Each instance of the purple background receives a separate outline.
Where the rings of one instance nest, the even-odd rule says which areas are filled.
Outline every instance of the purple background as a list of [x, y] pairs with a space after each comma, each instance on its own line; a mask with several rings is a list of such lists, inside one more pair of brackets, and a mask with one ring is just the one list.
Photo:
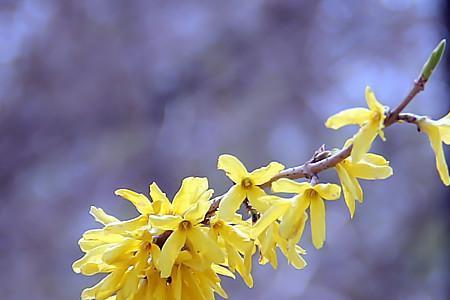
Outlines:
[[[102, 207], [120, 218], [131, 218], [137, 214], [131, 206], [113, 195], [115, 188], [127, 187], [146, 193], [150, 182], [155, 181], [171, 196], [177, 191], [182, 178], [193, 175], [207, 176], [216, 193], [223, 193], [231, 185], [223, 173], [216, 170], [216, 160], [220, 153], [235, 153], [251, 170], [275, 159], [290, 167], [302, 163], [324, 142], [330, 147], [338, 147], [355, 131], [354, 127], [335, 132], [322, 126], [327, 117], [341, 109], [364, 105], [364, 87], [369, 84], [384, 104], [393, 106], [405, 96], [428, 54], [441, 38], [447, 36], [445, 2], [435, 0], [397, 1], [114, 1], [0, 0], [0, 222], [0, 298], [14, 300], [78, 299], [82, 289], [99, 281], [99, 276], [90, 278], [72, 273], [71, 263], [82, 255], [76, 243], [83, 231], [97, 226], [88, 214], [90, 204]], [[323, 251], [312, 250], [309, 231], [301, 243], [308, 251], [308, 267], [301, 271], [294, 270], [283, 260], [279, 269], [254, 265], [255, 289], [249, 290], [241, 280], [223, 280], [231, 299], [414, 299], [445, 299], [448, 281], [449, 193], [439, 180], [434, 164], [434, 156], [425, 136], [418, 134], [413, 126], [405, 125], [386, 129], [387, 142], [376, 141], [373, 150], [388, 156], [396, 174], [389, 180], [363, 184], [367, 202], [357, 207], [355, 219], [351, 221], [343, 201], [327, 204], [327, 241]], [[412, 104], [409, 111], [439, 118], [449, 110], [447, 55], [425, 91]], [[322, 178], [336, 181], [335, 172], [329, 171]]]

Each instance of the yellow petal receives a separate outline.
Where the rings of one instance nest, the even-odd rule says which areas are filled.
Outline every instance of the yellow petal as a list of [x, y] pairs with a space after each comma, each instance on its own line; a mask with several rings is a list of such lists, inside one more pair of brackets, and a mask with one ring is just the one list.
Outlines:
[[183, 179], [182, 184], [179, 190], [175, 196], [172, 203], [172, 208], [175, 213], [182, 215], [188, 208], [191, 204], [197, 202], [201, 195], [208, 190], [208, 182], [207, 178], [193, 177], [190, 177]]
[[159, 269], [159, 259], [161, 255], [161, 250], [159, 246], [155, 244], [151, 244], [150, 252], [151, 254], [148, 260], [149, 265], [150, 264], [153, 264], [155, 267]]
[[93, 287], [83, 290], [81, 297], [83, 299], [93, 299], [104, 300], [112, 296], [115, 292], [121, 288], [122, 279], [123, 279], [124, 270], [118, 269], [101, 280], [98, 284]]
[[442, 118], [438, 120], [433, 122], [437, 127], [438, 125], [440, 135], [442, 140], [445, 144], [450, 144], [450, 113], [447, 114], [447, 115]]
[[254, 208], [260, 212], [264, 212], [268, 209], [268, 205], [267, 200], [262, 197], [266, 196], [266, 194], [263, 189], [257, 186], [253, 186], [248, 190], [247, 191], [247, 198], [249, 199], [250, 203], [253, 207]]
[[435, 121], [438, 127], [439, 126], [450, 126], [450, 112], [448, 113], [447, 114], [447, 115], [436, 121]]
[[293, 208], [288, 210], [283, 217], [279, 227], [279, 232], [280, 236], [286, 239], [292, 238], [297, 232], [300, 228], [299, 224], [300, 224], [302, 216], [304, 215], [305, 210], [309, 207], [310, 203], [310, 199], [304, 195], [300, 195], [293, 198], [295, 203]]
[[177, 216], [169, 215], [161, 215], [163, 216], [157, 215], [150, 215], [149, 218], [149, 222], [151, 226], [162, 230], [176, 230], [181, 222], [183, 221], [183, 217], [176, 215]]
[[358, 179], [356, 177], [350, 176], [350, 179], [355, 189], [356, 193], [356, 199], [361, 203], [362, 203], [364, 199], [363, 198], [363, 192], [360, 184], [359, 183]]
[[226, 154], [224, 154], [219, 156], [218, 161], [218, 169], [221, 170], [225, 171], [227, 176], [234, 182], [238, 184], [240, 184], [242, 180], [243, 179], [249, 176], [248, 172], [244, 165], [241, 163], [239, 159], [232, 155]]
[[159, 266], [161, 273], [161, 277], [164, 278], [170, 277], [174, 263], [186, 241], [186, 232], [181, 230], [175, 230], [169, 237], [164, 244], [161, 253], [159, 260]]
[[96, 206], [91, 206], [90, 210], [90, 214], [93, 216], [96, 221], [104, 225], [114, 222], [120, 221], [118, 219], [113, 216], [106, 214], [103, 209], [95, 207]]
[[[148, 283], [147, 279], [143, 279], [143, 278], [139, 280], [139, 281], [136, 293], [134, 295], [134, 299], [148, 299], [151, 298], [147, 296], [147, 291]], [[120, 300], [118, 299], [117, 299], [115, 300]]]
[[204, 218], [211, 205], [209, 201], [204, 201], [202, 202], [198, 202], [190, 207], [186, 212], [184, 216], [185, 219], [190, 221], [193, 225], [200, 223]]
[[311, 184], [306, 182], [302, 182], [300, 183], [289, 179], [283, 178], [272, 183], [272, 191], [276, 193], [292, 193], [301, 194], [307, 189], [311, 188]]
[[422, 122], [420, 125], [421, 129], [428, 135], [430, 143], [435, 153], [436, 157], [436, 166], [442, 181], [446, 186], [450, 185], [450, 178], [448, 169], [443, 150], [442, 142], [440, 136], [438, 128], [434, 126], [425, 124]]
[[174, 300], [182, 300], [182, 277], [181, 266], [178, 266], [178, 267], [174, 275], [173, 282], [174, 282], [173, 286], [174, 294]]
[[214, 264], [212, 264], [211, 268], [218, 274], [229, 277], [235, 279], [236, 277], [233, 273], [226, 268], [220, 265]]
[[227, 244], [226, 249], [228, 256], [230, 267], [231, 268], [237, 270], [238, 272], [241, 276], [248, 287], [252, 287], [253, 285], [253, 279], [251, 275], [249, 270], [245, 267], [243, 258], [240, 256], [236, 249]]
[[326, 234], [325, 211], [325, 207], [324, 202], [321, 198], [317, 197], [317, 198], [311, 200], [310, 210], [311, 216], [311, 228], [313, 244], [316, 249], [319, 249], [323, 247], [324, 242], [326, 238]]
[[108, 264], [112, 265], [121, 260], [127, 259], [127, 257], [130, 257], [130, 253], [131, 253], [138, 249], [140, 244], [140, 241], [131, 239], [125, 239], [123, 242], [113, 245], [106, 249], [102, 256], [103, 261]]
[[297, 250], [295, 246], [296, 245], [291, 245], [288, 250], [288, 259], [292, 266], [297, 269], [301, 269], [305, 268], [307, 264], [306, 262]]
[[254, 238], [258, 237], [268, 226], [274, 222], [279, 218], [286, 213], [287, 209], [291, 207], [291, 203], [287, 201], [278, 200], [266, 211], [264, 212], [262, 216], [254, 226], [251, 233], [251, 237]]
[[379, 166], [389, 166], [389, 161], [385, 159], [382, 155], [380, 155], [373, 153], [366, 153], [362, 158], [361, 160], [367, 163], [368, 163]]
[[387, 165], [378, 165], [372, 164], [364, 160], [361, 160], [357, 163], [353, 164], [349, 167], [349, 171], [351, 176], [359, 178], [368, 180], [385, 179], [391, 176], [393, 172], [392, 168]]
[[[261, 245], [260, 250], [262, 254], [262, 255], [271, 265], [274, 269], [277, 269], [278, 265], [277, 255], [276, 250], [276, 242], [274, 232], [276, 229], [276, 223], [272, 223], [269, 227], [259, 238], [261, 241]], [[260, 263], [261, 265], [261, 261], [260, 259]]]
[[250, 247], [252, 243], [248, 236], [245, 234], [235, 226], [230, 225], [226, 224], [222, 224], [224, 225], [219, 229], [220, 234], [224, 239], [226, 242], [232, 245], [239, 251], [243, 253]]
[[234, 185], [223, 197], [219, 205], [218, 214], [220, 218], [226, 220], [230, 220], [234, 218], [234, 214], [239, 208], [246, 196], [244, 189], [239, 185]]
[[89, 230], [85, 232], [81, 238], [78, 243], [82, 251], [86, 252], [101, 245], [121, 242], [125, 238], [121, 235], [111, 233], [102, 229], [95, 229], [93, 230]]
[[255, 185], [261, 185], [268, 182], [273, 177], [279, 173], [284, 169], [284, 165], [281, 164], [277, 162], [271, 162], [270, 164], [265, 167], [260, 168], [255, 170], [251, 172], [250, 177]]
[[122, 241], [124, 239], [122, 235], [111, 233], [108, 231], [103, 230], [105, 229], [93, 229], [87, 231], [83, 233], [83, 238], [89, 240], [99, 240], [106, 243], [113, 243]]
[[353, 218], [355, 209], [355, 200], [357, 196], [356, 190], [351, 180], [349, 175], [346, 170], [341, 164], [337, 164], [335, 167], [339, 178], [343, 187], [344, 199], [349, 211], [351, 218]]
[[210, 190], [207, 190], [200, 195], [197, 201], [200, 202], [206, 202], [210, 200], [214, 192], [214, 190], [212, 189], [208, 189]]
[[352, 162], [355, 163], [359, 161], [369, 150], [372, 144], [378, 133], [378, 128], [377, 124], [371, 121], [360, 128], [360, 130], [355, 135], [353, 139], [353, 146], [351, 154]]
[[115, 194], [133, 203], [137, 210], [142, 214], [148, 214], [153, 213], [153, 209], [151, 203], [145, 195], [126, 189], [120, 189], [115, 191]]
[[335, 184], [331, 184], [327, 183], [329, 184], [317, 184], [312, 188], [317, 192], [318, 192], [321, 197], [327, 200], [334, 200], [339, 199], [341, 191], [341, 187]]
[[117, 291], [116, 296], [115, 294], [117, 300], [121, 300], [128, 299], [132, 298], [134, 294], [137, 290], [137, 287], [139, 283], [140, 278], [138, 277], [135, 269], [130, 269], [126, 271], [125, 272], [123, 276], [123, 282], [121, 288]]
[[366, 100], [368, 106], [371, 111], [379, 113], [382, 115], [384, 115], [384, 107], [376, 98], [374, 93], [370, 87], [368, 85], [365, 90], [365, 94]]
[[[289, 245], [287, 246], [292, 246], [299, 242], [303, 234], [306, 223], [307, 219], [308, 221], [308, 216], [306, 212], [302, 212], [304, 213], [300, 214], [300, 218], [295, 225], [295, 226], [296, 227], [295, 234], [289, 237]], [[305, 255], [306, 253], [305, 249], [304, 251], [301, 247], [299, 248], [303, 251], [301, 253]], [[298, 247], [296, 246], [295, 246], [296, 248]]]
[[123, 221], [113, 222], [106, 225], [105, 226], [104, 230], [109, 232], [110, 233], [123, 234], [129, 231], [134, 231], [142, 227], [147, 225], [148, 221], [148, 217], [144, 215], [141, 215], [137, 217], [129, 220]]
[[[185, 284], [183, 287], [183, 296], [187, 296], [184, 298], [187, 299], [210, 300], [212, 298], [207, 298], [204, 292], [206, 292], [203, 287], [200, 287], [196, 279], [196, 274], [192, 272], [188, 269], [186, 268], [182, 268], [182, 272], [183, 280]], [[163, 298], [156, 298], [156, 297], [153, 299], [166, 299], [165, 297]]]
[[83, 257], [76, 261], [72, 264], [72, 268], [75, 273], [81, 273], [85, 275], [92, 275], [100, 272], [102, 262], [101, 257], [105, 251], [110, 245], [106, 244], [100, 246], [93, 249], [87, 253]]
[[216, 242], [209, 237], [204, 231], [197, 227], [195, 227], [187, 232], [187, 237], [192, 244], [192, 246], [206, 257], [213, 263], [222, 263], [224, 260], [224, 254]]
[[164, 194], [155, 182], [154, 182], [149, 186], [150, 192], [150, 196], [153, 202], [153, 207], [156, 213], [159, 214], [167, 214], [170, 212], [171, 204], [165, 193]]
[[246, 274], [249, 274], [248, 283], [246, 280], [246, 284], [250, 287], [253, 287], [253, 279], [251, 275], [252, 266], [252, 262], [253, 254], [254, 254], [256, 250], [256, 246], [253, 244], [249, 247], [248, 247], [244, 254], [244, 269]]
[[439, 129], [442, 140], [445, 144], [449, 145], [450, 143], [450, 126], [448, 127], [440, 127]]
[[325, 126], [332, 129], [338, 129], [344, 126], [354, 124], [361, 125], [368, 121], [372, 115], [371, 111], [365, 108], [351, 108], [353, 109], [348, 109], [340, 112], [332, 116], [326, 121]]

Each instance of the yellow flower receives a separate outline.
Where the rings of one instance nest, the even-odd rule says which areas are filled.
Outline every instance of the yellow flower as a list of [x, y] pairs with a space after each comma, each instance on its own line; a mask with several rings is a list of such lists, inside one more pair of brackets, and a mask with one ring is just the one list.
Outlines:
[[249, 236], [231, 224], [220, 219], [215, 215], [210, 221], [212, 231], [211, 232], [217, 241], [225, 248], [227, 260], [227, 265], [230, 269], [233, 272], [237, 271], [244, 280], [248, 287], [253, 287], [253, 279], [251, 273], [251, 266], [254, 243], [250, 240]]
[[275, 270], [278, 266], [277, 252], [275, 248], [279, 248], [290, 264], [294, 266], [297, 269], [303, 269], [307, 264], [301, 255], [305, 255], [306, 251], [297, 244], [300, 239], [303, 232], [304, 224], [300, 224], [296, 231], [298, 234], [288, 239], [283, 238], [280, 234], [280, 224], [277, 222], [273, 222], [259, 235], [256, 241], [261, 255], [259, 263], [263, 265], [269, 262]]
[[[306, 254], [297, 244], [300, 240], [302, 236], [307, 216], [304, 212], [306, 208], [303, 201], [297, 201], [296, 197], [289, 199], [285, 199], [274, 196], [266, 196], [264, 200], [270, 203], [270, 207], [264, 212], [259, 220], [253, 227], [251, 233], [251, 238], [259, 238], [261, 245], [266, 245], [261, 252], [271, 262], [272, 266], [276, 265], [276, 256], [274, 247], [278, 246], [291, 264], [298, 269], [304, 268], [307, 264], [299, 254]], [[268, 248], [268, 245], [272, 245], [272, 248]], [[281, 220], [279, 225], [276, 221]]]
[[[224, 252], [215, 239], [210, 225], [202, 223], [209, 208], [212, 190], [208, 190], [207, 178], [190, 178], [185, 179], [172, 204], [154, 182], [149, 188], [153, 203], [145, 195], [121, 188], [116, 193], [134, 204], [140, 215], [130, 220], [122, 221], [105, 213], [102, 209], [93, 207], [90, 212], [98, 222], [105, 226], [100, 229], [87, 230], [79, 242], [80, 248], [86, 254], [72, 265], [74, 272], [89, 275], [103, 273], [107, 274], [98, 284], [83, 291], [81, 296], [83, 300], [97, 299], [102, 300], [129, 299], [133, 300], [148, 299], [160, 299], [177, 300], [200, 299], [214, 300], [216, 293], [225, 299], [227, 295], [220, 285], [220, 275], [235, 277], [225, 266]], [[227, 237], [232, 245], [241, 247], [244, 242], [234, 237]], [[162, 236], [167, 236], [165, 240], [160, 240]], [[223, 262], [225, 267], [217, 264]], [[226, 235], [227, 230], [220, 233]], [[248, 270], [248, 261], [245, 266]]]
[[226, 174], [235, 184], [224, 196], [219, 207], [219, 216], [221, 219], [230, 220], [243, 202], [247, 197], [254, 208], [261, 212], [265, 211], [267, 208], [267, 204], [258, 199], [265, 195], [265, 193], [259, 186], [269, 181], [274, 176], [285, 168], [282, 164], [275, 162], [271, 162], [268, 166], [254, 170], [253, 172], [249, 173], [243, 164], [235, 157], [231, 155], [226, 154], [220, 156], [218, 160], [218, 169], [224, 170]]
[[349, 210], [351, 218], [353, 218], [355, 209], [355, 199], [362, 203], [363, 199], [363, 191], [357, 179], [373, 180], [380, 179], [385, 179], [389, 177], [394, 173], [388, 162], [385, 158], [379, 155], [371, 153], [365, 153], [358, 162], [354, 163], [351, 157], [346, 158], [335, 166], [339, 178], [343, 189], [344, 199]]
[[367, 104], [370, 109], [362, 108], [353, 108], [342, 111], [330, 117], [325, 124], [328, 128], [337, 129], [350, 124], [356, 124], [360, 126], [359, 131], [353, 136], [353, 147], [351, 155], [354, 162], [356, 162], [360, 160], [364, 154], [368, 152], [377, 135], [384, 141], [385, 139], [383, 129], [384, 129], [385, 113], [385, 109], [383, 105], [379, 103], [370, 87], [366, 87], [365, 95]]
[[295, 218], [300, 218], [303, 216], [303, 212], [309, 207], [311, 220], [311, 225], [313, 245], [318, 249], [322, 247], [326, 237], [325, 207], [324, 200], [337, 200], [340, 196], [341, 189], [338, 185], [332, 184], [320, 184], [312, 185], [306, 182], [300, 183], [287, 179], [282, 178], [272, 183], [272, 191], [277, 192], [295, 193], [299, 195], [293, 198], [294, 206], [296, 206], [296, 210], [291, 209], [292, 214], [280, 223], [280, 234], [287, 236], [293, 234], [288, 232], [293, 228], [298, 227], [298, 220]]
[[184, 180], [169, 209], [170, 214], [149, 216], [149, 224], [155, 229], [162, 231], [172, 231], [161, 250], [161, 256], [158, 263], [162, 278], [166, 278], [170, 276], [175, 262], [182, 249], [186, 247], [204, 256], [205, 260], [211, 263], [220, 263], [224, 261], [224, 254], [218, 245], [208, 234], [208, 228], [202, 223], [211, 205], [209, 201], [213, 191], [208, 189], [207, 178], [195, 178], [191, 177]]
[[120, 299], [134, 299], [141, 276], [144, 274], [146, 269], [153, 265], [149, 263], [148, 258], [158, 254], [159, 250], [158, 246], [152, 243], [152, 236], [146, 229], [146, 216], [142, 216], [128, 221], [120, 221], [116, 218], [107, 214], [101, 209], [92, 206], [90, 213], [94, 216], [95, 220], [104, 225], [104, 228], [91, 230], [85, 232], [79, 242], [80, 247], [85, 254], [85, 256], [73, 263], [72, 267], [75, 272], [90, 276], [99, 273], [110, 273], [96, 285], [83, 291], [81, 297], [83, 299], [114, 299], [114, 294]]
[[444, 117], [440, 119], [435, 121], [425, 117], [420, 119], [418, 122], [418, 127], [419, 125], [421, 131], [427, 134], [431, 145], [435, 153], [436, 159], [436, 166], [439, 173], [441, 179], [446, 186], [450, 186], [450, 178], [445, 156], [442, 145], [441, 143], [450, 144], [450, 113]]

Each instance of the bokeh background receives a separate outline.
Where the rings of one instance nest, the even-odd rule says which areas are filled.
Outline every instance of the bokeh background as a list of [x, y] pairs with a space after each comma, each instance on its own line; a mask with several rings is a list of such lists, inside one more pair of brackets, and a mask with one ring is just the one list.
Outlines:
[[[291, 167], [302, 163], [324, 142], [330, 147], [339, 147], [355, 128], [335, 132], [324, 128], [323, 123], [328, 116], [345, 108], [364, 104], [364, 87], [369, 84], [382, 102], [392, 107], [405, 96], [428, 54], [441, 38], [448, 36], [449, 8], [444, 0], [384, 1], [120, 1], [0, 0], [0, 298], [14, 300], [78, 299], [82, 289], [95, 283], [99, 277], [88, 278], [72, 273], [70, 264], [82, 255], [76, 243], [83, 231], [97, 226], [87, 213], [93, 204], [124, 219], [137, 215], [130, 204], [112, 195], [115, 189], [125, 187], [146, 193], [150, 182], [157, 181], [170, 196], [176, 192], [182, 178], [192, 175], [208, 176], [217, 193], [224, 193], [231, 183], [216, 167], [217, 156], [222, 153], [234, 153], [251, 169], [275, 159]], [[350, 220], [343, 201], [327, 205], [327, 243], [322, 251], [313, 250], [307, 233], [303, 240], [309, 266], [298, 272], [283, 262], [277, 271], [265, 266], [255, 266], [255, 288], [250, 290], [239, 280], [224, 280], [224, 284], [233, 299], [446, 299], [449, 285], [449, 191], [441, 184], [434, 166], [434, 156], [425, 136], [417, 133], [413, 126], [405, 125], [387, 129], [387, 143], [375, 142], [374, 151], [385, 154], [391, 161], [396, 176], [385, 181], [364, 184], [366, 203], [357, 207], [355, 220]], [[449, 57], [448, 53], [424, 93], [417, 97], [408, 110], [438, 118], [449, 110]], [[336, 181], [335, 173], [330, 170], [323, 178]]]

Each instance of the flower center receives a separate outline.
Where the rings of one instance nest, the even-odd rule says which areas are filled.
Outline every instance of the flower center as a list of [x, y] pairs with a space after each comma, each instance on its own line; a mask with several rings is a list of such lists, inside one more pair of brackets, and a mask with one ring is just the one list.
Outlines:
[[248, 189], [253, 186], [253, 183], [251, 179], [247, 177], [243, 179], [241, 183], [242, 187], [246, 189]]
[[317, 197], [318, 193], [313, 189], [308, 189], [304, 192], [306, 197], [311, 198]]
[[214, 229], [217, 230], [218, 230], [223, 227], [224, 223], [222, 220], [218, 220], [213, 226]]
[[373, 116], [373, 120], [378, 121], [376, 122], [380, 121], [381, 117], [381, 114], [378, 112], [374, 112]]
[[184, 231], [188, 230], [192, 228], [192, 225], [190, 221], [185, 220], [183, 221], [179, 224], [179, 229]]

